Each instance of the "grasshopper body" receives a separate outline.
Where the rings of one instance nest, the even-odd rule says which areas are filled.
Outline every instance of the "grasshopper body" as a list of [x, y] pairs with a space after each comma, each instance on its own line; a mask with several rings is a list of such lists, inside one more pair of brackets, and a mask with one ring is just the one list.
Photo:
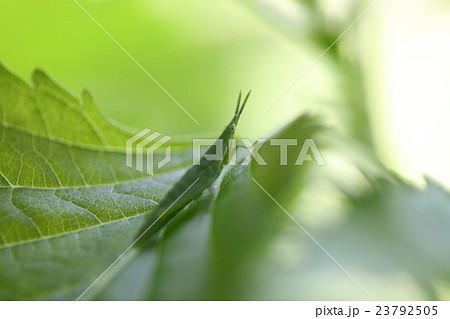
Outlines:
[[[141, 243], [146, 243], [156, 234], [186, 206], [201, 195], [204, 190], [211, 186], [221, 173], [224, 163], [226, 163], [229, 155], [229, 150], [230, 140], [233, 138], [237, 123], [251, 92], [250, 90], [240, 107], [241, 93], [239, 95], [235, 113], [233, 118], [216, 141], [206, 152], [201, 158], [199, 164], [191, 167], [160, 202], [159, 206], [152, 211], [150, 217], [144, 225], [139, 233], [141, 234], [139, 238]], [[208, 154], [217, 154], [217, 147], [223, 147], [221, 154], [224, 156], [219, 160], [209, 160], [204, 157]]]

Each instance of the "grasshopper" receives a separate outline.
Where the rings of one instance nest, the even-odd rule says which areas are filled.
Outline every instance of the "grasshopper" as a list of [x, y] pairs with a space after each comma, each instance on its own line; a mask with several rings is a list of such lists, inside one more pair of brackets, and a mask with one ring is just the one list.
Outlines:
[[[251, 92], [251, 89], [244, 99], [241, 107], [241, 99], [242, 93], [240, 92], [238, 97], [236, 109], [233, 118], [216, 141], [205, 153], [201, 158], [198, 164], [191, 167], [160, 202], [158, 206], [152, 211], [150, 216], [138, 234], [142, 234], [136, 239], [142, 244], [146, 243], [166, 225], [184, 208], [190, 203], [201, 195], [204, 190], [211, 186], [221, 173], [223, 166], [228, 163], [230, 149], [230, 141], [234, 135], [238, 121], [246, 104]], [[218, 154], [222, 155], [220, 160], [211, 160], [206, 158], [205, 155], [210, 155]], [[222, 147], [222, 152], [217, 152], [217, 147]]]

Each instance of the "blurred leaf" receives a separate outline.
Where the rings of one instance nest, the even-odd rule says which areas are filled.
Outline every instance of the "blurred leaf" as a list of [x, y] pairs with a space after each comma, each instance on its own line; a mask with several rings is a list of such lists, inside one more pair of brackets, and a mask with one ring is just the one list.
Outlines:
[[[431, 300], [440, 299], [433, 284], [439, 280], [449, 281], [450, 265], [450, 234], [448, 230], [450, 226], [450, 194], [441, 186], [432, 180], [428, 180], [428, 187], [422, 191], [404, 183], [392, 183], [382, 179], [376, 179], [371, 181], [375, 187], [371, 193], [352, 198], [354, 208], [346, 224], [341, 229], [341, 235], [333, 240], [358, 256], [354, 261], [373, 271], [380, 273], [393, 273], [406, 271], [417, 284], [423, 289], [424, 297]], [[364, 237], [359, 233], [364, 229]], [[356, 237], [360, 237], [356, 243]]]
[[[332, 224], [308, 225], [302, 219], [302, 209], [291, 212], [308, 230], [315, 239], [377, 300], [448, 300], [448, 290], [440, 291], [437, 285], [450, 282], [450, 238], [448, 230], [450, 226], [450, 193], [434, 182], [428, 180], [428, 188], [423, 190], [417, 189], [401, 181], [395, 182], [380, 178], [371, 178], [372, 186], [369, 191], [348, 195], [350, 206], [346, 217]], [[291, 300], [371, 300], [326, 254], [297, 227], [283, 228], [283, 235], [274, 240], [273, 249], [261, 263], [265, 265], [259, 272], [258, 276], [265, 279], [260, 298]]]
[[[313, 167], [317, 166], [316, 162], [317, 158], [311, 153], [311, 149], [305, 143], [307, 139], [312, 139], [319, 150], [322, 149], [322, 145], [317, 138], [323, 129], [317, 117], [306, 114], [300, 116], [270, 137], [260, 148], [259, 153], [266, 163], [266, 165], [259, 164], [255, 161], [251, 162], [251, 171], [252, 175], [269, 193], [278, 198], [290, 198], [299, 192], [299, 188], [303, 185], [308, 171]], [[311, 161], [305, 160], [300, 166], [297, 161], [303, 149], [311, 157]], [[273, 143], [278, 139], [289, 140], [290, 145], [281, 146]], [[281, 155], [284, 151], [286, 156]]]

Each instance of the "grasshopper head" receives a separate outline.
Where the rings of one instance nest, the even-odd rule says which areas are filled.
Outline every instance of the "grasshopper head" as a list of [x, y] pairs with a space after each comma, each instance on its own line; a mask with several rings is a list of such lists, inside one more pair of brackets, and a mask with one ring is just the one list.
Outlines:
[[237, 104], [234, 116], [230, 123], [229, 123], [220, 136], [219, 139], [223, 140], [224, 144], [228, 145], [230, 140], [233, 138], [236, 128], [238, 121], [248, 99], [250, 95], [251, 91], [252, 90], [250, 90], [244, 99], [244, 100], [241, 106], [241, 97], [242, 95], [240, 91], [237, 102]]
[[244, 100], [241, 106], [241, 100], [242, 92], [240, 92], [238, 97], [237, 104], [234, 116], [230, 123], [227, 126], [220, 136], [219, 139], [223, 141], [223, 145], [225, 153], [224, 158], [224, 162], [222, 163], [228, 163], [228, 155], [230, 142], [233, 138], [240, 115], [241, 115], [246, 104], [251, 92], [251, 90], [250, 90], [244, 99]]

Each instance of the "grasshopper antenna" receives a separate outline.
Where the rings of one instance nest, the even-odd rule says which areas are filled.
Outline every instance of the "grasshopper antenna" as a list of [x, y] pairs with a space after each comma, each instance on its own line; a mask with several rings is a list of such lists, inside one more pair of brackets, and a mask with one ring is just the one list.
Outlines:
[[237, 104], [235, 112], [235, 115], [237, 115], [239, 111], [240, 103], [241, 101], [242, 91], [240, 91], [238, 97]]
[[244, 99], [243, 104], [242, 102], [242, 106], [239, 111], [238, 116], [240, 116], [243, 111], [243, 110], [245, 106], [252, 91], [250, 90]]

